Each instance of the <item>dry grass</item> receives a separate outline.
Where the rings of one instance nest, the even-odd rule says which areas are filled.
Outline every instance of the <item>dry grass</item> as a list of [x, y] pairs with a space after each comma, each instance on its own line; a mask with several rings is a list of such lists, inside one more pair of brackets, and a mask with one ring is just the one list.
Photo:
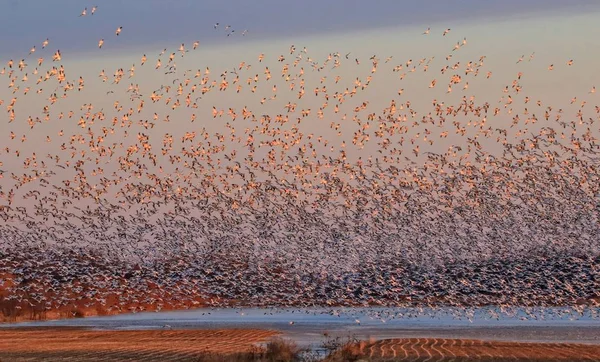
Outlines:
[[293, 342], [278, 338], [274, 338], [266, 344], [264, 348], [256, 348], [250, 351], [243, 353], [228, 354], [218, 353], [206, 353], [200, 356], [195, 362], [299, 362], [303, 360], [300, 354], [301, 350]]
[[490, 362], [503, 361], [534, 361], [538, 362], [553, 361], [573, 362], [578, 361], [600, 361], [600, 346], [568, 343], [527, 343], [496, 341], [486, 341], [459, 339], [420, 338], [409, 338], [405, 339], [391, 339], [367, 342], [363, 341], [345, 344], [328, 356], [324, 362], [349, 362], [368, 361], [372, 362], [393, 361], [417, 361], [440, 362], [453, 361], [457, 362], [476, 361]]
[[194, 361], [207, 355], [215, 354], [236, 355], [253, 354], [258, 353], [257, 344], [266, 342], [278, 332], [263, 330], [224, 329], [214, 330], [162, 330], [140, 331], [98, 331], [70, 328], [29, 328], [21, 329], [0, 330], [0, 361], [22, 361], [29, 360], [60, 361], [64, 360], [79, 361]]
[[[30, 361], [143, 361], [244, 362], [316, 362], [316, 356], [301, 350], [292, 342], [277, 337], [275, 331], [231, 329], [209, 330], [113, 331], [95, 331], [73, 328], [21, 328], [0, 331], [0, 361], [23, 362]], [[459, 362], [468, 361], [534, 361], [538, 362], [553, 361], [600, 361], [600, 345], [499, 342], [471, 340], [427, 338], [416, 338], [361, 341], [351, 338], [330, 338], [322, 346], [328, 353], [322, 362], [397, 361]]]

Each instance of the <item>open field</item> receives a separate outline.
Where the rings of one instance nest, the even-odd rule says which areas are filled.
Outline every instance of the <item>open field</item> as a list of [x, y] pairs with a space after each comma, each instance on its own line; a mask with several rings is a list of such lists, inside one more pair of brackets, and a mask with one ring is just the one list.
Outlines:
[[[236, 329], [200, 330], [95, 331], [73, 328], [21, 328], [9, 330], [0, 330], [0, 361], [189, 361], [260, 361], [272, 359], [260, 359], [261, 354], [257, 345], [276, 336], [278, 332], [266, 330]], [[437, 361], [600, 361], [600, 346], [568, 343], [524, 343], [500, 341], [483, 341], [462, 339], [420, 338], [406, 338], [341, 344], [327, 357], [326, 361]], [[273, 359], [280, 361], [302, 361], [298, 359]]]
[[518, 361], [600, 361], [600, 346], [594, 345], [559, 343], [526, 343], [499, 341], [485, 341], [461, 339], [411, 338], [409, 339], [391, 339], [368, 342], [363, 341], [346, 347], [329, 358], [330, 361], [346, 361], [364, 359], [371, 361]]
[[256, 350], [256, 344], [266, 341], [270, 337], [275, 336], [277, 332], [267, 330], [235, 329], [209, 330], [156, 330], [134, 331], [96, 331], [73, 328], [50, 329], [46, 328], [25, 328], [14, 330], [0, 330], [0, 361], [119, 361], [195, 361], [203, 354], [216, 352], [227, 354], [232, 354]]

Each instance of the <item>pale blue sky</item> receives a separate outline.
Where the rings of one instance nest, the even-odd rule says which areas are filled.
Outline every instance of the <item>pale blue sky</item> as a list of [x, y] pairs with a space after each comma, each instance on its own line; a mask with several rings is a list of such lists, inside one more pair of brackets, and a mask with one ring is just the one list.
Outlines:
[[[230, 25], [239, 33], [247, 28], [249, 37], [260, 40], [310, 34], [327, 34], [379, 27], [423, 24], [446, 23], [464, 19], [485, 17], [510, 19], [522, 15], [550, 11], [581, 12], [591, 8], [600, 9], [599, 1], [592, 0], [511, 0], [497, 1], [463, 0], [452, 1], [442, 0], [416, 1], [383, 0], [373, 1], [351, 0], [310, 0], [298, 1], [266, 0], [252, 1], [231, 0], [227, 1], [213, 0], [206, 1], [192, 0], [63, 0], [51, 1], [29, 0], [5, 0], [0, 8], [0, 58], [11, 56], [17, 57], [21, 52], [25, 56], [32, 45], [38, 44], [47, 37], [51, 39], [52, 49], [60, 49], [64, 52], [92, 50], [99, 38], [112, 38], [118, 25], [124, 27], [123, 36], [108, 48], [119, 49], [151, 45], [168, 46], [172, 41], [199, 40], [203, 42], [236, 41], [240, 36], [224, 37], [224, 28], [217, 32], [212, 28], [215, 22]], [[93, 5], [100, 5], [96, 15], [79, 18], [80, 12], [87, 6], [89, 11]]]

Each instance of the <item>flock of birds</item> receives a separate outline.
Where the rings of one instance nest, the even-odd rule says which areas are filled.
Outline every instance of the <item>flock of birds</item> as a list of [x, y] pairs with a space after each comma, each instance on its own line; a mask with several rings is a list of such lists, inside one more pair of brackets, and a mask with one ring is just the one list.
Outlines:
[[[469, 91], [469, 85], [494, 77], [485, 56], [456, 60], [467, 43], [466, 37], [449, 47], [447, 55], [396, 62], [393, 56], [362, 58], [336, 51], [316, 60], [307, 48], [293, 46], [273, 60], [263, 53], [230, 69], [184, 69], [179, 65], [194, 53], [204, 51], [199, 41], [164, 50], [156, 57], [144, 54], [129, 69], [99, 70], [97, 80], [69, 73], [62, 55], [47, 38], [20, 60], [9, 60], [0, 71], [0, 78], [12, 95], [0, 102], [3, 107], [0, 162], [0, 300], [52, 310], [80, 301], [114, 310], [211, 305], [392, 305], [473, 307], [481, 305], [516, 306], [571, 306], [583, 314], [582, 304], [596, 308], [600, 295], [600, 197], [599, 148], [595, 122], [600, 120], [600, 106], [594, 106], [595, 86], [562, 105], [546, 104], [528, 91], [522, 80], [528, 76], [524, 67], [499, 90], [500, 100], [481, 101]], [[430, 78], [419, 98], [444, 87], [426, 106], [415, 106], [402, 86], [419, 72]], [[378, 100], [389, 99], [385, 108], [376, 110], [367, 96], [382, 73], [402, 85], [394, 95], [374, 91]], [[534, 54], [515, 59], [518, 66], [531, 63], [552, 72], [560, 65], [540, 66]], [[141, 70], [163, 84], [146, 88], [136, 81]], [[101, 16], [97, 6], [82, 11], [80, 16]], [[241, 107], [220, 105], [241, 98], [248, 104]], [[84, 104], [75, 103], [86, 95], [90, 83], [93, 93]], [[127, 37], [126, 29], [118, 26], [113, 37]], [[98, 51], [114, 40], [99, 39]], [[454, 33], [448, 28], [436, 35], [448, 38]], [[561, 67], [576, 67], [574, 60], [565, 60]], [[437, 36], [428, 28], [420, 37]], [[217, 22], [211, 31], [224, 28]], [[235, 32], [228, 24], [227, 37]]]

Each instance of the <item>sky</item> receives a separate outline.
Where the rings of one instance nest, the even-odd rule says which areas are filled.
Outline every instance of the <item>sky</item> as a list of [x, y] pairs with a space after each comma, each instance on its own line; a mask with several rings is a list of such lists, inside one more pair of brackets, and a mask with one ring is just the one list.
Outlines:
[[[335, 139], [335, 132], [329, 128], [330, 121], [339, 122], [343, 114], [353, 117], [353, 108], [368, 100], [370, 112], [380, 112], [393, 99], [400, 103], [410, 101], [416, 110], [430, 111], [432, 99], [456, 104], [463, 96], [475, 96], [478, 101], [496, 104], [506, 95], [502, 92], [519, 71], [525, 73], [521, 81], [525, 94], [560, 108], [570, 109], [569, 101], [575, 96], [595, 102], [588, 92], [592, 86], [600, 86], [600, 75], [589, 71], [595, 68], [600, 46], [596, 45], [599, 2], [586, 0], [478, 1], [473, 0], [413, 2], [393, 1], [262, 1], [175, 1], [141, 0], [100, 2], [95, 16], [89, 14], [95, 2], [66, 0], [51, 2], [27, 0], [9, 0], [0, 13], [0, 70], [9, 60], [26, 58], [32, 91], [26, 96], [21, 94], [25, 85], [18, 71], [20, 91], [13, 94], [13, 88], [0, 87], [0, 97], [7, 105], [13, 97], [20, 98], [15, 108], [19, 115], [17, 121], [8, 124], [6, 112], [0, 116], [0, 144], [20, 149], [24, 156], [19, 158], [0, 153], [1, 169], [19, 173], [24, 158], [36, 151], [38, 155], [55, 154], [60, 141], [44, 142], [49, 134], [54, 140], [59, 129], [69, 136], [85, 132], [77, 125], [82, 105], [93, 103], [95, 111], [103, 110], [109, 119], [123, 114], [111, 110], [116, 100], [126, 108], [136, 107], [139, 101], [129, 102], [127, 88], [132, 83], [138, 84], [147, 99], [150, 92], [168, 84], [174, 87], [200, 70], [210, 68], [212, 80], [244, 61], [253, 68], [238, 71], [242, 82], [269, 67], [274, 74], [271, 83], [260, 82], [256, 94], [245, 90], [238, 95], [213, 91], [198, 99], [199, 108], [194, 110], [155, 105], [148, 101], [143, 112], [132, 117], [134, 121], [150, 119], [156, 111], [161, 121], [168, 113], [175, 122], [157, 122], [153, 130], [145, 130], [158, 144], [166, 131], [178, 138], [187, 131], [205, 128], [211, 132], [226, 132], [227, 117], [212, 119], [212, 108], [241, 110], [245, 105], [256, 115], [281, 113], [286, 103], [295, 99], [298, 90], [290, 92], [280, 75], [282, 64], [294, 62], [288, 51], [293, 43], [298, 51], [306, 47], [306, 56], [322, 64], [329, 54], [338, 52], [343, 56], [340, 68], [315, 72], [304, 62], [307, 96], [298, 102], [298, 109], [312, 109], [312, 116], [304, 119], [299, 127], [305, 134], [314, 133]], [[56, 83], [35, 85], [33, 81], [51, 67], [64, 64], [68, 79], [76, 83], [79, 75], [85, 79], [85, 90], [72, 93], [52, 107], [52, 120], [29, 130], [27, 116], [42, 117], [42, 108], [51, 92], [58, 92]], [[357, 97], [348, 101], [338, 114], [328, 113], [324, 121], [314, 116], [323, 99], [309, 96], [325, 75], [330, 93], [353, 87], [356, 77], [364, 83], [369, 75], [373, 77], [372, 85]], [[472, 80], [468, 91], [446, 94], [445, 77], [438, 72], [445, 64], [475, 62], [486, 56], [483, 70], [494, 72], [489, 80], [482, 76]], [[430, 72], [409, 72], [404, 80], [391, 68], [411, 60], [416, 64], [421, 58], [431, 62]], [[153, 69], [158, 58], [165, 65], [170, 52], [176, 52], [177, 75]], [[136, 77], [111, 85], [113, 71], [123, 67], [126, 73], [133, 64], [136, 68]], [[348, 149], [351, 158], [377, 154], [377, 145], [372, 141], [364, 150]], [[200, 40], [200, 47], [180, 58], [177, 49], [182, 42], [190, 49], [194, 40]], [[431, 150], [440, 151], [457, 142], [457, 137], [437, 141]], [[270, 96], [273, 83], [279, 87], [278, 98], [261, 105], [261, 98]], [[380, 60], [379, 71], [372, 75], [369, 58], [375, 54]], [[137, 131], [132, 131], [128, 139], [119, 134], [106, 142], [125, 142], [133, 140]], [[75, 111], [74, 119], [56, 120], [56, 113]], [[46, 59], [37, 76], [31, 74], [40, 55]], [[59, 48], [64, 58], [60, 63], [51, 63], [51, 56]], [[416, 128], [404, 137], [423, 137], [424, 130]], [[452, 53], [453, 45], [467, 38], [469, 44]], [[104, 69], [110, 80], [104, 84], [97, 76]], [[237, 119], [238, 135], [249, 123]], [[199, 117], [194, 126], [187, 121], [193, 112]], [[427, 87], [435, 78], [441, 83], [434, 90]], [[41, 49], [41, 42], [48, 37], [50, 43], [47, 49]], [[504, 115], [494, 121], [510, 122], [512, 117]], [[144, 53], [148, 63], [142, 68], [139, 60]], [[97, 47], [98, 39], [106, 39], [103, 49]], [[343, 136], [347, 143], [352, 134], [351, 128]], [[237, 31], [227, 37], [226, 25]], [[27, 55], [33, 44], [38, 48], [32, 56]], [[7, 139], [10, 132], [17, 134], [17, 141]], [[88, 10], [88, 16], [78, 17], [85, 6]], [[118, 38], [114, 33], [118, 26], [124, 27]], [[572, 68], [564, 64], [570, 59], [576, 60]], [[259, 64], [257, 56], [265, 53], [265, 60]], [[546, 70], [551, 63], [557, 68], [551, 73]], [[421, 35], [429, 26], [432, 30], [428, 36]], [[446, 37], [441, 34], [447, 27], [452, 29]], [[276, 60], [279, 55], [287, 57], [283, 63]], [[341, 77], [339, 84], [332, 83], [336, 75]], [[531, 132], [543, 125], [529, 125]], [[27, 141], [18, 143], [22, 135], [27, 135]], [[94, 127], [97, 132], [103, 125], [98, 122]], [[0, 78], [3, 84], [9, 80], [6, 75]], [[443, 59], [450, 54], [454, 56], [449, 62]], [[523, 54], [525, 62], [515, 64]], [[8, 188], [8, 177], [1, 181]], [[533, 54], [533, 62], [526, 61]]]
[[[342, 0], [320, 1], [316, 0], [298, 1], [262, 0], [256, 2], [237, 0], [222, 1], [214, 0], [199, 1], [195, 0], [107, 0], [100, 2], [73, 0], [43, 1], [37, 0], [5, 0], [0, 11], [0, 44], [2, 49], [1, 58], [29, 50], [30, 46], [50, 37], [53, 46], [66, 52], [83, 52], [93, 50], [95, 42], [100, 38], [109, 38], [118, 26], [124, 26], [123, 38], [106, 48], [123, 49], [153, 45], [160, 47], [170, 45], [174, 41], [200, 41], [213, 43], [240, 41], [240, 37], [230, 37], [225, 40], [212, 30], [215, 23], [232, 26], [238, 33], [248, 30], [247, 37], [257, 40], [269, 40], [275, 38], [287, 38], [310, 34], [321, 37], [337, 33], [348, 33], [382, 27], [397, 27], [426, 24], [430, 25], [468, 21], [492, 21], [496, 19], [514, 19], [526, 16], [538, 16], [554, 12], [562, 14], [580, 13], [599, 8], [596, 0], [533, 0], [523, 1], [517, 0], [495, 1], [462, 0], [401, 1], [389, 0], [372, 1]], [[97, 14], [93, 17], [77, 17], [86, 6], [90, 10], [93, 5], [99, 5]]]

